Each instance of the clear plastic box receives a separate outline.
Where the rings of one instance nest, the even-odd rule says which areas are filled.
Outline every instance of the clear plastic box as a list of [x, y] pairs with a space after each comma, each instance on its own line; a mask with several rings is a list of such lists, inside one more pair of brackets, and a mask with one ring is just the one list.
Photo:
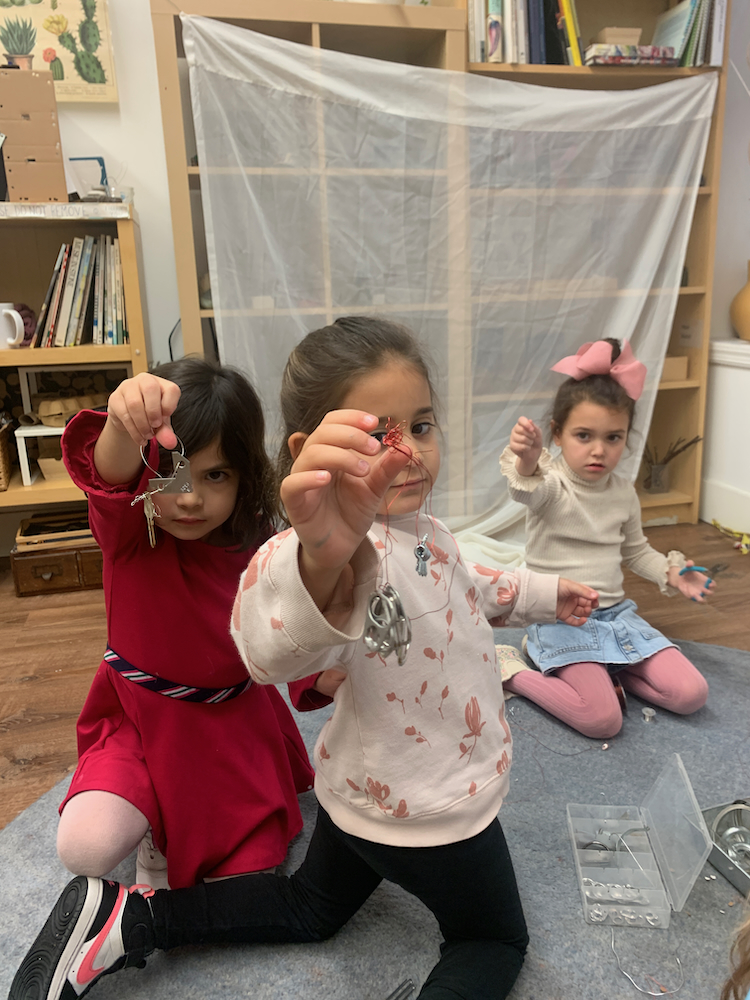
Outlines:
[[640, 805], [569, 804], [566, 810], [586, 922], [597, 924], [668, 928], [672, 912], [681, 910], [711, 850], [711, 839], [680, 756], [674, 753]]

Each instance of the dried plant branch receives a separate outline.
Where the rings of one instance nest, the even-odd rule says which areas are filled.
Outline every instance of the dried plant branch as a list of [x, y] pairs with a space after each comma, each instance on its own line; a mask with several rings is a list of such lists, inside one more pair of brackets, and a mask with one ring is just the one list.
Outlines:
[[658, 453], [655, 447], [653, 449], [647, 444], [644, 449], [643, 460], [648, 470], [643, 482], [643, 487], [648, 490], [652, 484], [652, 471], [653, 467], [658, 465], [665, 466], [675, 458], [702, 440], [701, 435], [697, 435], [687, 443], [683, 438], [679, 438], [675, 441], [669, 444], [663, 457], [659, 458]]

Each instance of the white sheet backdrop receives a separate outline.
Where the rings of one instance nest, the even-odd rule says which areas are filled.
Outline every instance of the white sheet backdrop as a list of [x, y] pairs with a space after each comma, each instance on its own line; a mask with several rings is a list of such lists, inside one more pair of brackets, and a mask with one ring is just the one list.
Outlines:
[[715, 73], [630, 91], [559, 90], [368, 59], [291, 43], [212, 20], [183, 15], [184, 44], [189, 66], [214, 307], [221, 359], [248, 371], [262, 395], [272, 433], [278, 435], [277, 385], [288, 354], [305, 333], [347, 313], [380, 313], [409, 324], [428, 346], [436, 366], [446, 439], [444, 463], [432, 508], [456, 529], [471, 529], [473, 541], [517, 524], [520, 507], [509, 500], [496, 460], [519, 413], [541, 422], [561, 377], [547, 370], [558, 358], [603, 335], [629, 339], [650, 371], [624, 472], [635, 477], [673, 318], [716, 91]]

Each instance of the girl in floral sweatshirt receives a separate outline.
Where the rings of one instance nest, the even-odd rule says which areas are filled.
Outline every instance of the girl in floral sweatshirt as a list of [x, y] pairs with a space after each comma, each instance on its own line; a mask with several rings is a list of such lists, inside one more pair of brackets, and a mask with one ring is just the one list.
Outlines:
[[[410, 332], [389, 322], [352, 316], [308, 335], [289, 357], [281, 390], [287, 440], [280, 459], [281, 495], [291, 528], [262, 546], [243, 575], [232, 618], [232, 634], [252, 678], [260, 685], [290, 680], [332, 668], [342, 672], [332, 716], [324, 726], [314, 749], [319, 816], [305, 862], [291, 878], [262, 874], [143, 897], [99, 880], [81, 878], [70, 884], [17, 976], [24, 977], [43, 965], [62, 988], [37, 995], [64, 999], [80, 965], [106, 973], [140, 961], [152, 951], [196, 943], [324, 940], [341, 928], [385, 878], [421, 898], [437, 918], [444, 941], [439, 959], [419, 994], [425, 1000], [506, 998], [520, 970], [528, 938], [511, 861], [497, 815], [508, 789], [512, 742], [506, 719], [491, 622], [584, 621], [596, 602], [597, 592], [564, 579], [525, 570], [503, 572], [465, 564], [448, 529], [424, 509], [441, 464], [434, 395], [426, 364]], [[90, 952], [103, 946], [96, 933], [109, 920], [108, 957], [99, 961]]]

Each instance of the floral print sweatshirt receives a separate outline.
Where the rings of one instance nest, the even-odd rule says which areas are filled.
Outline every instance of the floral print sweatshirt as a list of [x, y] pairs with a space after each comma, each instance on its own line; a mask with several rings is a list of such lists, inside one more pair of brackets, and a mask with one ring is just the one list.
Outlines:
[[[389, 518], [387, 526], [379, 517], [353, 558], [339, 590], [324, 614], [315, 605], [301, 580], [298, 563], [299, 541], [293, 529], [273, 537], [260, 548], [240, 580], [230, 630], [250, 674], [260, 684], [287, 682], [334, 666], [348, 675], [335, 694], [333, 714], [324, 725], [314, 748], [315, 790], [320, 804], [343, 831], [380, 844], [421, 847], [451, 843], [477, 835], [494, 819], [508, 790], [512, 742], [505, 716], [500, 673], [496, 660], [492, 626], [555, 621], [558, 577], [525, 570], [503, 571], [463, 563], [454, 537], [442, 523], [422, 513]], [[402, 667], [394, 654], [386, 658], [367, 649], [363, 635], [369, 596], [385, 581], [397, 589], [412, 626], [411, 648]], [[430, 555], [424, 576], [418, 573], [414, 547], [425, 534]]]

